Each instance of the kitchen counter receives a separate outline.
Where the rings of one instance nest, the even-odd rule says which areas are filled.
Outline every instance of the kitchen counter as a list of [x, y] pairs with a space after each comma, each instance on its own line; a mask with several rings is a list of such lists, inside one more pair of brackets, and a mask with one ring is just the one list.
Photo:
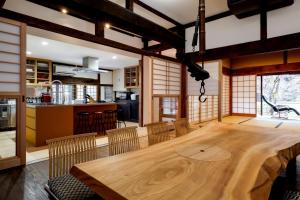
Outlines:
[[110, 105], [114, 105], [117, 103], [111, 102], [109, 103], [96, 103], [80, 104], [48, 104], [44, 103], [38, 104], [26, 104], [26, 107], [33, 108], [37, 108], [37, 107], [41, 108], [46, 107], [58, 107], [71, 106], [75, 107], [90, 106], [97, 106]]
[[[117, 103], [95, 103], [93, 104], [35, 104], [27, 104], [26, 113], [26, 140], [34, 146], [42, 146], [46, 145], [46, 140], [61, 137], [68, 136], [76, 134], [76, 128], [78, 120], [77, 116], [79, 112], [91, 112], [89, 113], [97, 112], [101, 112], [105, 110], [117, 110]], [[91, 116], [90, 123], [92, 127], [93, 119]]]

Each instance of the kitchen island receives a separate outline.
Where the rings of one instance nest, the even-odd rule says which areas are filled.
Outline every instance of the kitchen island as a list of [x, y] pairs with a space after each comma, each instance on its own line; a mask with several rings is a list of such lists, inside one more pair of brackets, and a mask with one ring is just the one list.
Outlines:
[[54, 104], [42, 104], [36, 105], [28, 104], [26, 110], [26, 140], [32, 145], [37, 147], [46, 145], [46, 140], [60, 137], [69, 136], [75, 134], [76, 127], [77, 121], [77, 114], [80, 112], [91, 112], [89, 113], [98, 112], [102, 112], [106, 110], [117, 110], [117, 104], [113, 103], [96, 103], [94, 104], [70, 104], [66, 105]]

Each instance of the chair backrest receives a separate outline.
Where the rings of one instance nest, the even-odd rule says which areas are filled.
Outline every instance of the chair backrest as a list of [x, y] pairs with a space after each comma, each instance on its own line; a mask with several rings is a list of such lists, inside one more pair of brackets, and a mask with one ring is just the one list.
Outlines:
[[158, 123], [153, 123], [145, 125], [146, 129], [147, 127], [148, 137], [148, 141], [149, 145], [157, 144], [158, 143], [172, 139], [171, 138], [171, 129], [172, 129], [170, 125], [166, 122], [156, 122]]
[[176, 120], [174, 123], [175, 128], [176, 132], [176, 137], [177, 137], [188, 134], [189, 126], [188, 122], [186, 118], [183, 118]]
[[108, 137], [109, 149], [109, 154], [110, 156], [124, 153], [132, 151], [139, 150], [140, 146], [139, 139], [137, 131], [137, 126], [132, 126], [134, 127], [130, 127], [115, 129], [106, 131]]
[[278, 112], [278, 110], [276, 106], [271, 103], [266, 99], [264, 95], [262, 95], [263, 102], [264, 100], [271, 108], [272, 106], [272, 109], [276, 112]]
[[71, 167], [76, 164], [93, 160], [97, 159], [96, 142], [96, 133], [89, 133], [87, 134], [83, 134], [47, 140], [49, 151], [49, 179], [56, 177], [61, 176], [68, 174]]

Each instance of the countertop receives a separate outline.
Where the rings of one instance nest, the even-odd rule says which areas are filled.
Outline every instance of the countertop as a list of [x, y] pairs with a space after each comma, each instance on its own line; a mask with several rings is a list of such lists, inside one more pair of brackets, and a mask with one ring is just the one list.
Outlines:
[[35, 108], [52, 107], [60, 107], [69, 106], [76, 107], [93, 106], [97, 106], [110, 105], [114, 105], [117, 103], [111, 102], [109, 103], [97, 103], [81, 104], [26, 104], [26, 107], [31, 108]]

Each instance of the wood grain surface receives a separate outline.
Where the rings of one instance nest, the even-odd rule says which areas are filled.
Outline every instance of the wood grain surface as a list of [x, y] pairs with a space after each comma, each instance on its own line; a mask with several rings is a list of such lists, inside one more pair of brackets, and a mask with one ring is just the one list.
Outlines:
[[[116, 200], [120, 199], [147, 200], [160, 199], [223, 200], [267, 200], [273, 183], [276, 177], [286, 168], [288, 161], [296, 157], [300, 152], [300, 132], [295, 132], [270, 128], [253, 127], [233, 124], [212, 123], [187, 135], [146, 148], [138, 151], [105, 158], [77, 165], [71, 169], [71, 173], [86, 184], [93, 190], [106, 199], [112, 199]], [[223, 160], [213, 161], [207, 161], [199, 160], [183, 156], [177, 153], [176, 149], [187, 146], [208, 145], [212, 147], [217, 147], [231, 154], [231, 157]]]

